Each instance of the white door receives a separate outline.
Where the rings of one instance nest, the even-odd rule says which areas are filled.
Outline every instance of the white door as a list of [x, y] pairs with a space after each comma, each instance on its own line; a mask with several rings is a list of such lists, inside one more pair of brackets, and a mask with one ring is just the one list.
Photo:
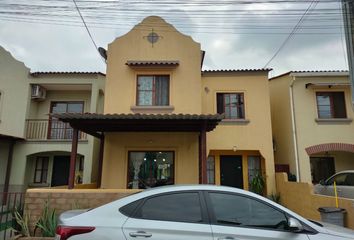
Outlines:
[[210, 192], [208, 195], [207, 201], [212, 211], [211, 215], [212, 229], [214, 240], [251, 240], [249, 239], [256, 240], [290, 240], [294, 239], [299, 240], [308, 240], [307, 234], [303, 233], [295, 233], [288, 230], [287, 217], [285, 213], [262, 201], [241, 195], [225, 193]]
[[198, 192], [177, 192], [175, 193], [163, 194], [156, 196], [147, 198], [143, 203], [136, 211], [133, 217], [129, 218], [123, 226], [123, 232], [128, 240], [143, 239], [161, 240], [172, 239], [178, 240], [193, 239], [197, 240], [201, 239], [206, 240], [212, 240], [211, 227], [208, 222], [206, 214], [202, 207], [202, 202]]

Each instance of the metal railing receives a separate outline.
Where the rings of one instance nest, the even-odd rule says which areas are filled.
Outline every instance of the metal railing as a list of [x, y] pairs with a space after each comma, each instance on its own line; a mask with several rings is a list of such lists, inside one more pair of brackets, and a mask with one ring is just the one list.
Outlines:
[[0, 192], [0, 240], [5, 240], [10, 239], [12, 238], [14, 233], [13, 230], [17, 228], [16, 220], [15, 219], [14, 215], [15, 211], [16, 211], [21, 214], [23, 213], [24, 207], [24, 200], [25, 194], [21, 192], [12, 192], [10, 193]]
[[[71, 140], [72, 138], [73, 130], [68, 123], [62, 122], [56, 119], [26, 119], [26, 139], [29, 140]], [[79, 131], [79, 140], [87, 140], [87, 134]]]

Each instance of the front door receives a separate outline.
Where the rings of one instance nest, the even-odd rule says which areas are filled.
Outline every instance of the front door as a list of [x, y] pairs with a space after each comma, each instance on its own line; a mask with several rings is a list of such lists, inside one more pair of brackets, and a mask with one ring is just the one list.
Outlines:
[[231, 156], [220, 156], [220, 161], [221, 181], [221, 185], [234, 187], [243, 189], [243, 182], [242, 161], [242, 156], [233, 155]]
[[70, 156], [54, 156], [53, 168], [51, 185], [52, 187], [57, 186], [61, 186], [68, 185], [68, 181], [70, 166]]

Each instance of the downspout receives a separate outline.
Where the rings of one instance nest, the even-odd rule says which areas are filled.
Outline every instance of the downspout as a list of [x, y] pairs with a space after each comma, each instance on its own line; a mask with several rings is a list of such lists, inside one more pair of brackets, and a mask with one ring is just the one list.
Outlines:
[[295, 76], [293, 76], [293, 78], [289, 87], [290, 101], [291, 115], [292, 129], [292, 133], [294, 145], [295, 160], [296, 174], [297, 178], [296, 179], [297, 182], [300, 182], [301, 177], [300, 177], [299, 158], [298, 151], [297, 132], [295, 114], [295, 108], [293, 90], [293, 86], [295, 82]]

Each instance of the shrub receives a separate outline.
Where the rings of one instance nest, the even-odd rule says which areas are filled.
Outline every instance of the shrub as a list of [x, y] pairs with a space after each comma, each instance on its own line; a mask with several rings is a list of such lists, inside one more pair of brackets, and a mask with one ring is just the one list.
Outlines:
[[50, 209], [48, 201], [46, 201], [45, 206], [43, 210], [42, 214], [36, 224], [35, 231], [36, 233], [36, 229], [40, 229], [43, 237], [55, 237], [55, 233], [58, 221], [57, 219], [56, 210], [54, 209]]

